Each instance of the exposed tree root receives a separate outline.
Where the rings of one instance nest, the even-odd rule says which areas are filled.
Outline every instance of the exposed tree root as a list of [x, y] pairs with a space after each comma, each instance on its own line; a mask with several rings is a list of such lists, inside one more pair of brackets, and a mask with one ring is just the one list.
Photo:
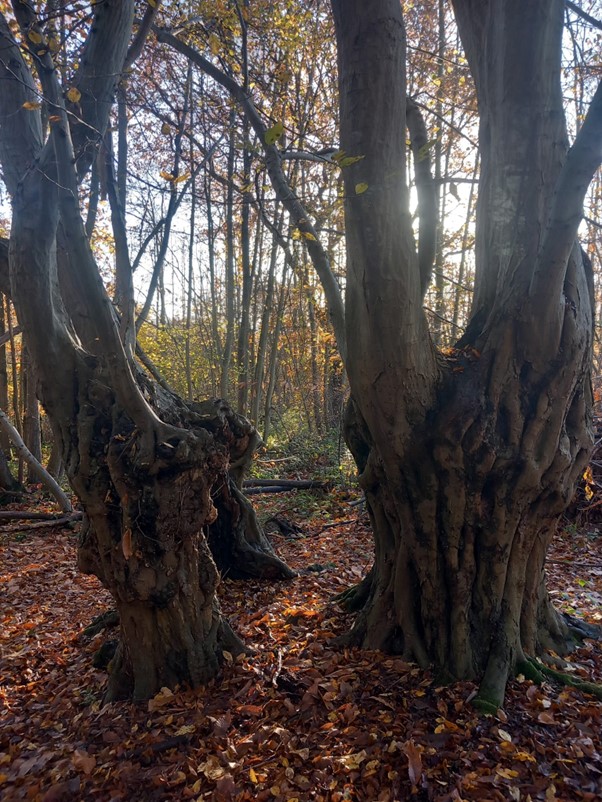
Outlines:
[[114, 627], [119, 624], [119, 614], [117, 610], [113, 609], [110, 609], [95, 617], [91, 623], [83, 630], [82, 636], [87, 639], [91, 639], [105, 629]]
[[223, 576], [233, 579], [257, 578], [271, 580], [287, 580], [295, 577], [296, 573], [285, 564], [276, 554], [258, 521], [254, 508], [230, 476], [227, 482], [223, 483], [213, 497], [218, 513], [217, 519], [208, 529], [208, 541], [216, 564]]
[[470, 702], [476, 710], [486, 715], [496, 715], [500, 706], [497, 702], [489, 700], [482, 696], [478, 695]]
[[559, 671], [532, 658], [528, 658], [526, 662], [521, 663], [519, 673], [523, 673], [527, 677], [538, 683], [542, 682], [545, 678], [549, 678], [563, 685], [576, 688], [585, 693], [590, 694], [602, 700], [602, 684], [586, 681], [567, 673]]
[[562, 616], [569, 628], [569, 630], [573, 636], [581, 640], [588, 638], [596, 640], [602, 640], [602, 626], [589, 623], [570, 615], [564, 612]]
[[345, 590], [333, 597], [333, 601], [339, 605], [345, 612], [357, 612], [363, 608], [370, 594], [373, 578], [374, 568], [371, 568], [364, 578], [358, 583]]

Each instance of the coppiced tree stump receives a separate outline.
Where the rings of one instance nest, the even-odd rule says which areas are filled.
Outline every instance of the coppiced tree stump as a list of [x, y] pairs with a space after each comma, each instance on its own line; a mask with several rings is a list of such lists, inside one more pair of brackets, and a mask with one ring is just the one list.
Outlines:
[[[113, 596], [120, 621], [120, 640], [111, 663], [107, 700], [151, 697], [164, 686], [203, 684], [216, 675], [225, 652], [238, 654], [244, 647], [221, 613], [215, 592], [221, 577], [208, 545], [208, 532], [222, 503], [233, 525], [211, 536], [225, 565], [243, 550], [257, 574], [284, 577], [291, 574], [260, 533], [234, 488], [227, 497], [217, 488], [230, 485], [230, 473], [250, 459], [257, 442], [254, 428], [222, 402], [194, 406], [141, 376], [134, 361], [135, 337], [132, 299], [124, 301], [119, 322], [104, 287], [87, 236], [79, 204], [79, 183], [91, 165], [108, 124], [115, 88], [125, 65], [134, 25], [135, 0], [105, 0], [94, 5], [78, 72], [69, 90], [61, 86], [43, 26], [31, 4], [12, 3], [22, 42], [18, 43], [5, 14], [0, 12], [0, 151], [4, 179], [12, 201], [12, 226], [8, 251], [0, 247], [0, 260], [8, 258], [9, 290], [24, 330], [39, 381], [39, 396], [51, 419], [68, 478], [87, 516], [77, 557], [82, 570], [96, 575]], [[157, 10], [149, 4], [132, 48], [139, 50]], [[52, 115], [44, 126], [40, 112], [40, 89]], [[31, 59], [24, 58], [22, 47], [31, 51]], [[236, 546], [223, 546], [229, 537]]]

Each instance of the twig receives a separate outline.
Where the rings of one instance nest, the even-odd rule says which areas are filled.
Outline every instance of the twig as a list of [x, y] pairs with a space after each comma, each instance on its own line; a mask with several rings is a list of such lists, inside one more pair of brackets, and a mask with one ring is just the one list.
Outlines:
[[158, 743], [154, 743], [146, 744], [138, 748], [125, 753], [126, 759], [132, 760], [141, 757], [149, 751], [155, 754], [172, 749], [178, 746], [189, 743], [191, 739], [191, 735], [175, 735], [167, 739]]
[[82, 518], [82, 512], [76, 512], [68, 516], [57, 515], [54, 513], [15, 511], [0, 511], [0, 521], [4, 520], [8, 521], [13, 520], [41, 520], [54, 522], [58, 520], [69, 519], [72, 517]]
[[598, 568], [602, 566], [602, 562], [582, 562], [563, 560], [551, 559], [547, 559], [545, 563], [560, 565], [572, 566], [579, 567]]
[[271, 682], [274, 687], [277, 687], [277, 681], [281, 673], [282, 669], [282, 658], [283, 656], [282, 649], [279, 648], [277, 654], [278, 659], [277, 660], [277, 665], [275, 673], [272, 677]]
[[323, 489], [327, 484], [320, 480], [299, 480], [277, 479], [248, 479], [243, 482], [243, 488], [252, 487], [272, 487], [276, 486], [293, 489], [311, 489], [318, 488]]
[[335, 527], [348, 525], [356, 523], [361, 519], [357, 518], [344, 520], [342, 521], [338, 521], [326, 524], [320, 529], [313, 533], [311, 533], [315, 536], [320, 534], [326, 530]]

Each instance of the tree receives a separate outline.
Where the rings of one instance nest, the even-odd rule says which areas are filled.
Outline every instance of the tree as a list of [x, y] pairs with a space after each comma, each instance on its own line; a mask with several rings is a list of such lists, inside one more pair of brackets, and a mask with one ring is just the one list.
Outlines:
[[[86, 522], [80, 545], [79, 563], [82, 570], [96, 574], [113, 595], [121, 620], [121, 641], [112, 663], [107, 699], [151, 696], [165, 685], [204, 682], [216, 674], [224, 650], [239, 652], [243, 646], [221, 614], [215, 593], [220, 574], [208, 547], [208, 529], [217, 517], [216, 505], [226, 510], [231, 527], [219, 529], [220, 560], [275, 577], [293, 574], [273, 553], [262, 533], [254, 528], [252, 509], [239, 493], [240, 472], [258, 442], [254, 428], [224, 403], [186, 404], [176, 395], [148, 380], [138, 369], [131, 354], [131, 318], [118, 319], [100, 278], [80, 211], [79, 186], [91, 166], [107, 128], [115, 89], [129, 52], [137, 52], [158, 5], [151, 3], [134, 33], [135, 0], [108, 0], [94, 5], [90, 14], [75, 8], [76, 33], [64, 40], [79, 52], [65, 53], [53, 30], [52, 2], [48, 19], [37, 18], [30, 4], [12, 2], [13, 19], [0, 13], [0, 154], [5, 182], [12, 199], [12, 224], [8, 256], [11, 295], [25, 331], [43, 402], [61, 447], [67, 476], [85, 509]], [[79, 61], [79, 70], [70, 69], [69, 54]], [[67, 83], [59, 82], [59, 62]], [[253, 528], [247, 539], [244, 527], [247, 522]]]
[[430, 278], [416, 254], [410, 216], [406, 172], [405, 31], [399, 0], [332, 0], [339, 54], [341, 149], [361, 158], [345, 170], [347, 265], [346, 309], [347, 367], [353, 401], [346, 428], [359, 467], [375, 536], [375, 564], [369, 576], [349, 599], [362, 607], [347, 640], [366, 647], [400, 651], [424, 665], [433, 663], [450, 676], [481, 679], [479, 699], [484, 707], [500, 705], [509, 673], [520, 670], [539, 673], [533, 659], [549, 647], [562, 654], [579, 631], [553, 609], [544, 582], [545, 553], [556, 519], [568, 504], [591, 449], [592, 278], [590, 265], [576, 242], [584, 195], [602, 157], [602, 87], [597, 90], [573, 146], [568, 150], [560, 80], [564, 3], [560, 0], [521, 3], [516, 0], [455, 0], [452, 4], [478, 95], [481, 160], [476, 239], [476, 288], [467, 332], [448, 355], [436, 352], [421, 303]]

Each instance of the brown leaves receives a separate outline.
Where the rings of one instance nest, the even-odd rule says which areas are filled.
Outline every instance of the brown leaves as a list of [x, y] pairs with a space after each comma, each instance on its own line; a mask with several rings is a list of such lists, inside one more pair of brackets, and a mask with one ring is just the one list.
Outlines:
[[148, 711], [151, 713], [163, 707], [171, 702], [174, 698], [174, 694], [168, 687], [163, 687], [157, 695], [148, 701]]
[[[506, 707], [496, 718], [480, 718], [467, 701], [475, 690], [471, 682], [438, 688], [430, 674], [396, 656], [330, 647], [332, 638], [348, 629], [350, 619], [331, 604], [331, 595], [362, 577], [370, 562], [371, 537], [362, 523], [322, 529], [324, 517], [303, 520], [307, 537], [276, 542], [285, 559], [302, 573], [291, 583], [223, 582], [221, 604], [238, 632], [258, 650], [254, 656], [226, 661], [219, 681], [193, 691], [165, 688], [146, 704], [99, 705], [105, 675], [93, 670], [90, 657], [106, 637], [101, 634], [82, 647], [77, 634], [110, 602], [96, 581], [75, 572], [75, 542], [71, 534], [30, 536], [22, 542], [8, 541], [0, 546], [0, 652], [2, 663], [0, 750], [0, 798], [57, 802], [78, 799], [244, 802], [326, 802], [415, 800], [419, 802], [528, 802], [593, 802], [602, 796], [602, 704], [575, 691], [523, 681], [511, 682]], [[571, 658], [576, 672], [602, 676], [599, 648], [591, 643]], [[291, 504], [291, 500], [264, 500], [261, 504]], [[306, 569], [319, 563], [320, 571]]]

